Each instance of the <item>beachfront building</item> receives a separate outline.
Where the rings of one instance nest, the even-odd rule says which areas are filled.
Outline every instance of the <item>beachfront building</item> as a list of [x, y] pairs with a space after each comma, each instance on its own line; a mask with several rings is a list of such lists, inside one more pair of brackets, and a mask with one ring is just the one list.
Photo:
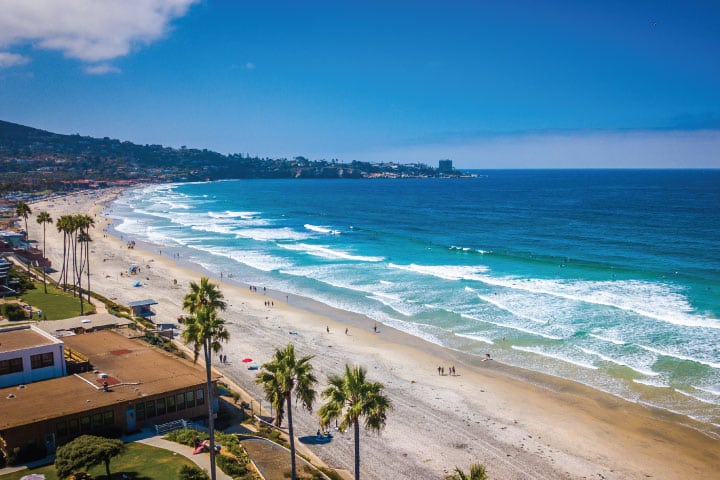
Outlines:
[[17, 292], [10, 288], [8, 283], [9, 279], [9, 273], [12, 263], [5, 259], [4, 257], [0, 256], [0, 297], [8, 295], [13, 295]]
[[0, 329], [0, 387], [6, 387], [24, 384], [64, 376], [66, 372], [66, 368], [63, 349], [63, 342], [49, 334], [31, 325], [24, 325], [4, 328]]
[[152, 321], [155, 314], [151, 307], [158, 304], [158, 302], [152, 299], [146, 299], [138, 301], [130, 302], [129, 301], [128, 305], [131, 309], [133, 316], [145, 319]]
[[207, 418], [207, 402], [209, 398], [204, 369], [186, 360], [181, 359], [141, 341], [127, 338], [113, 331], [104, 330], [91, 333], [63, 337], [66, 349], [80, 353], [89, 360], [92, 368], [85, 372], [44, 381], [0, 389], [0, 455], [10, 459], [24, 454], [38, 456], [54, 452], [57, 447], [82, 434], [116, 434], [133, 432], [148, 426], [159, 425], [173, 420]]

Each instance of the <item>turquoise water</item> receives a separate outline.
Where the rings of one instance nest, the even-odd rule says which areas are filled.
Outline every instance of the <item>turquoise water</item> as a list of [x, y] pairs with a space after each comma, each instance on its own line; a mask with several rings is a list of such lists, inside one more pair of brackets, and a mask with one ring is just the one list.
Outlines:
[[125, 192], [111, 207], [117, 232], [125, 237], [152, 242], [219, 275], [315, 299], [329, 305], [360, 314], [450, 348], [483, 356], [489, 351], [496, 360], [580, 382], [622, 397], [678, 412], [708, 423], [720, 423], [720, 171], [486, 171], [471, 179], [349, 180], [250, 180], [150, 186]]

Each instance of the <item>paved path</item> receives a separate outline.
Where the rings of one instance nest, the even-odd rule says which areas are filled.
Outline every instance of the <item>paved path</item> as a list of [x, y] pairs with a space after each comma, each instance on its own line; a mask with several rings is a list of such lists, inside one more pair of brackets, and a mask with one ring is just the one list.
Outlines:
[[[203, 453], [195, 455], [194, 456], [192, 447], [166, 440], [160, 436], [155, 436], [137, 440], [138, 442], [157, 447], [183, 455], [191, 460], [201, 468], [210, 473], [210, 458], [209, 453]], [[232, 477], [228, 476], [218, 468], [216, 469], [217, 480], [232, 480]]]

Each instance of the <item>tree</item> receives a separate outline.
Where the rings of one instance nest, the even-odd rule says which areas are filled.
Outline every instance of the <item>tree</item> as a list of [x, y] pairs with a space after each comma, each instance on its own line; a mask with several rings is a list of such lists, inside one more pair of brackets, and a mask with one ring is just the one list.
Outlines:
[[225, 310], [226, 306], [223, 295], [216, 284], [211, 283], [208, 277], [201, 277], [199, 284], [192, 282], [190, 284], [190, 292], [186, 294], [183, 300], [183, 310], [187, 310], [193, 316], [198, 309], [206, 309], [210, 311]]
[[64, 292], [66, 290], [67, 278], [68, 243], [69, 227], [71, 217], [68, 215], [61, 215], [56, 222], [56, 230], [63, 233], [63, 254], [62, 265], [57, 284], [58, 288], [61, 284]]
[[[36, 219], [37, 223], [43, 225], [43, 258], [46, 258], [46, 224], [54, 222], [51, 216], [47, 211], [41, 211]], [[43, 267], [43, 275], [44, 293], [47, 294], [46, 269], [47, 268]]]
[[366, 379], [366, 368], [359, 366], [352, 366], [346, 365], [345, 376], [332, 375], [328, 377], [329, 386], [322, 392], [322, 396], [329, 401], [318, 410], [321, 425], [326, 428], [334, 419], [342, 418], [339, 428], [343, 431], [352, 425], [354, 429], [355, 453], [355, 480], [360, 480], [360, 449], [359, 442], [360, 418], [364, 416], [364, 427], [368, 430], [379, 432], [384, 428], [386, 421], [386, 414], [392, 407], [391, 401], [383, 393], [383, 385], [376, 382], [371, 382]]
[[297, 360], [293, 344], [289, 344], [285, 349], [276, 349], [272, 362], [261, 365], [263, 370], [257, 375], [256, 383], [263, 385], [266, 399], [271, 403], [275, 410], [275, 425], [279, 427], [283, 419], [285, 408], [287, 409], [291, 459], [291, 479], [296, 479], [295, 447], [293, 430], [291, 397], [294, 390], [297, 399], [301, 401], [304, 408], [310, 412], [316, 396], [316, 392], [313, 388], [317, 381], [313, 373], [313, 368], [310, 361], [314, 356], [305, 356]]
[[59, 448], [56, 453], [55, 467], [59, 478], [65, 478], [77, 471], [83, 469], [87, 469], [95, 465], [105, 464], [107, 478], [111, 477], [110, 466], [111, 459], [124, 451], [125, 446], [121, 440], [111, 439], [89, 435], [83, 435]]
[[[16, 207], [16, 215], [24, 219], [25, 227], [25, 246], [26, 252], [28, 249], [28, 231], [27, 222], [28, 218], [32, 211], [29, 205], [24, 201], [19, 201]], [[27, 267], [29, 273], [30, 270], [30, 262], [28, 258], [28, 263]]]
[[[89, 233], [89, 229], [95, 225], [94, 219], [88, 215], [78, 215], [76, 219], [79, 231], [78, 236], [78, 243], [80, 246], [81, 255], [80, 268], [78, 274], [78, 286], [80, 290], [80, 297], [82, 298], [82, 290], [81, 286], [83, 270], [86, 270], [87, 276], [87, 301], [90, 305], [90, 265], [89, 246], [92, 239]], [[85, 247], [84, 259], [83, 260], [82, 245], [83, 243]], [[82, 310], [82, 300], [81, 301], [81, 312]]]
[[229, 338], [229, 334], [225, 328], [225, 321], [217, 317], [217, 309], [225, 309], [225, 304], [222, 300], [223, 295], [216, 285], [209, 282], [208, 277], [202, 277], [199, 285], [194, 282], [190, 283], [190, 292], [183, 298], [183, 309], [191, 313], [190, 317], [186, 319], [182, 337], [186, 344], [193, 344], [194, 362], [197, 362], [200, 350], [203, 350], [206, 372], [206, 383], [208, 395], [208, 418], [210, 449], [210, 472], [212, 480], [216, 479], [214, 424], [212, 408], [212, 371], [211, 362], [213, 354], [219, 352], [221, 348], [220, 342], [226, 342]]
[[469, 476], [457, 466], [454, 473], [445, 477], [445, 480], [487, 480], [487, 474], [484, 465], [480, 464], [473, 464], [470, 468], [470, 472]]

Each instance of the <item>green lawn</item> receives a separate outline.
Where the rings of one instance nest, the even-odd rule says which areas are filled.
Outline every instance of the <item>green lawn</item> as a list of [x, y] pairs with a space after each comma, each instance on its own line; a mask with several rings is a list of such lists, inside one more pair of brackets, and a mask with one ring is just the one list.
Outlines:
[[[123, 472], [130, 480], [176, 480], [179, 476], [180, 469], [183, 465], [196, 466], [193, 462], [185, 457], [166, 450], [139, 443], [129, 443], [125, 453], [111, 460], [110, 467], [113, 480], [120, 479]], [[47, 480], [57, 480], [54, 466], [53, 465], [30, 470], [24, 470], [10, 474], [0, 476], [0, 480], [18, 480], [29, 473], [44, 474]], [[99, 465], [92, 468], [89, 472], [95, 480], [108, 480], [105, 475], [105, 465]]]
[[[75, 317], [80, 315], [80, 307], [78, 297], [73, 297], [71, 293], [66, 293], [52, 285], [48, 284], [48, 293], [44, 294], [44, 289], [42, 283], [35, 283], [35, 290], [27, 290], [21, 295], [22, 300], [31, 305], [36, 309], [42, 310], [44, 316], [49, 320], [57, 320]], [[89, 306], [85, 300], [83, 310], [85, 314], [96, 311], [94, 306]]]

